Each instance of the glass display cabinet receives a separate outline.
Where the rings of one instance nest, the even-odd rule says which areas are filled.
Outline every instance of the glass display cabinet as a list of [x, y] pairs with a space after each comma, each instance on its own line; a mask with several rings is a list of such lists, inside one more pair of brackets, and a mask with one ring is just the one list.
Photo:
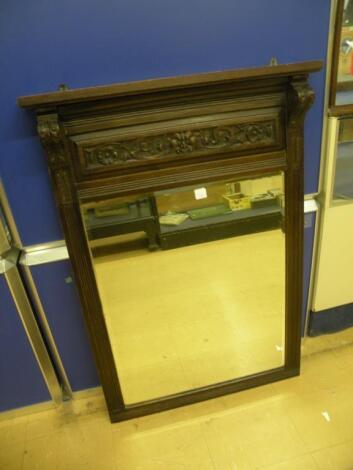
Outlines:
[[333, 180], [332, 203], [343, 202], [353, 203], [353, 117], [349, 117], [342, 118], [337, 122], [338, 128], [338, 137], [336, 146], [334, 167], [333, 172]]
[[353, 104], [353, 0], [336, 0], [333, 4], [336, 8], [335, 15], [336, 15], [334, 31], [334, 39], [332, 63], [331, 80], [329, 101], [330, 106], [336, 106]]
[[70, 90], [19, 98], [19, 105], [36, 110], [39, 136], [46, 151], [58, 207], [87, 325], [111, 420], [118, 421], [188, 404], [297, 375], [300, 370], [300, 327], [302, 296], [303, 214], [303, 179], [304, 117], [314, 100], [314, 93], [308, 83], [308, 74], [320, 70], [322, 62], [306, 62], [242, 70], [227, 71], [76, 90]]
[[353, 252], [352, 248], [353, 226], [351, 222], [353, 218], [353, 105], [350, 110], [344, 107], [342, 116], [338, 106], [335, 111], [338, 115], [328, 118], [328, 141], [325, 174], [325, 189], [322, 200], [322, 212], [320, 228], [320, 242], [318, 248], [318, 256], [313, 303], [313, 312], [325, 311], [353, 303], [353, 294], [351, 281], [353, 274]]
[[353, 253], [352, 248], [353, 226], [351, 222], [353, 218], [353, 81], [353, 0], [337, 0], [333, 4], [333, 14], [335, 18], [331, 77], [328, 114], [324, 147], [325, 155], [322, 164], [321, 201], [320, 220], [317, 238], [317, 248], [315, 276], [313, 292], [311, 324], [319, 325], [318, 330], [331, 331], [350, 326], [352, 315], [345, 315], [345, 307], [353, 303], [353, 293], [351, 285], [351, 281], [353, 274]]

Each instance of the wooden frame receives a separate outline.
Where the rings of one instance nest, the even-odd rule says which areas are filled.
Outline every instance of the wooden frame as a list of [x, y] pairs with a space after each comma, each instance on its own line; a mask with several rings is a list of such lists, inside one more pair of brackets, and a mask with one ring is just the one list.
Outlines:
[[[314, 94], [307, 81], [308, 74], [322, 69], [319, 61], [242, 70], [219, 72], [76, 90], [70, 90], [19, 98], [20, 107], [36, 109], [39, 135], [46, 152], [57, 203], [91, 341], [111, 420], [118, 421], [199, 401], [296, 375], [300, 365], [300, 328], [302, 289], [303, 228], [303, 126], [305, 114], [313, 102]], [[280, 170], [285, 172], [286, 290], [286, 340], [285, 364], [280, 368], [135, 405], [125, 407], [107, 331], [80, 212], [79, 201], [88, 201], [113, 195], [128, 195], [237, 176], [260, 175]]]

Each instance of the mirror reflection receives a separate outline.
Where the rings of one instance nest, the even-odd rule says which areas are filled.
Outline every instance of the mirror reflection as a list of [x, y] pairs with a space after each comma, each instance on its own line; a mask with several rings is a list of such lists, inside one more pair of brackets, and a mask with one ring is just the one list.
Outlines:
[[108, 331], [116, 364], [125, 404], [137, 403], [240, 378], [284, 365], [285, 287], [285, 236], [283, 231], [284, 197], [283, 174], [278, 173], [259, 177], [221, 181], [130, 196], [82, 202], [81, 209]]
[[339, 122], [339, 133], [336, 154], [332, 200], [335, 203], [352, 203], [353, 199], [353, 118], [342, 118]]
[[342, 26], [340, 36], [340, 47], [338, 53], [337, 87], [336, 92], [336, 105], [349, 104], [353, 104], [353, 0], [344, 0], [344, 5], [342, 21]]

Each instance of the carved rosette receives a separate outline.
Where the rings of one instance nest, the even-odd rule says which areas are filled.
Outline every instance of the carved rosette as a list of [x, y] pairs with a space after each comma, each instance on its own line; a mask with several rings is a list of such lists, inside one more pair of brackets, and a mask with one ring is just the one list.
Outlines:
[[54, 182], [56, 187], [56, 194], [59, 205], [66, 204], [72, 204], [73, 195], [69, 163], [67, 160], [65, 150], [65, 135], [59, 124], [57, 114], [51, 114], [49, 115], [42, 115], [38, 116], [37, 130], [42, 144], [46, 152], [50, 169], [52, 173]]
[[153, 136], [122, 140], [106, 144], [101, 144], [84, 148], [83, 152], [86, 169], [91, 170], [101, 167], [123, 165], [141, 161], [183, 156], [195, 153], [200, 154], [211, 151], [218, 151], [225, 152], [253, 146], [272, 145], [276, 144], [276, 121], [272, 119], [264, 122], [246, 123], [166, 133]]

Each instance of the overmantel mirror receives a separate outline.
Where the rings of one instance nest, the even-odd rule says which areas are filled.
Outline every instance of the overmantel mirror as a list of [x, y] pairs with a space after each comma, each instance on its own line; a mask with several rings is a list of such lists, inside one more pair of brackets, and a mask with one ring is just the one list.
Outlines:
[[46, 151], [56, 198], [90, 336], [111, 419], [117, 421], [210, 398], [297, 375], [300, 364], [300, 319], [302, 284], [303, 196], [303, 125], [305, 114], [315, 97], [308, 83], [308, 74], [320, 70], [322, 62], [306, 62], [243, 70], [219, 72], [58, 92], [18, 98], [20, 106], [34, 109], [37, 114], [39, 136]]

